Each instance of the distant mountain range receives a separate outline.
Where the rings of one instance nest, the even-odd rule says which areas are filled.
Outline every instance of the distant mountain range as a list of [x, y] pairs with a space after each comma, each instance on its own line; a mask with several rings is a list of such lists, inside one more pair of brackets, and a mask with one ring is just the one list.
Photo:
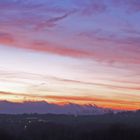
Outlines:
[[65, 114], [82, 115], [96, 115], [110, 113], [114, 113], [121, 112], [118, 110], [114, 110], [106, 108], [102, 108], [95, 105], [80, 105], [71, 103], [64, 105], [51, 104], [43, 101], [41, 102], [32, 102], [16, 103], [5, 101], [0, 101], [0, 114], [16, 114], [31, 113], [48, 114], [46, 113], [57, 114]]

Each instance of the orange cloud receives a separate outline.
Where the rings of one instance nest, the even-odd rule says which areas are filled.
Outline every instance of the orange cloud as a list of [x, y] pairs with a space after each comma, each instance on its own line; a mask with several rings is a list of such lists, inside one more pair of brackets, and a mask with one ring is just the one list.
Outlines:
[[[111, 98], [113, 99], [98, 97], [81, 96], [61, 96], [49, 95], [45, 96], [29, 94], [16, 93], [4, 92], [0, 92], [0, 95], [5, 96], [3, 95], [7, 95], [20, 96], [25, 98], [19, 99], [19, 102], [22, 102], [27, 101], [26, 98], [27, 97], [29, 101], [44, 101], [42, 100], [52, 103], [61, 104], [74, 103], [83, 105], [86, 104], [96, 104], [98, 106], [106, 108], [106, 107], [109, 108], [125, 110], [135, 110], [140, 109], [140, 101], [136, 101], [127, 99], [127, 95], [125, 95], [126, 97], [125, 97], [126, 99], [119, 99]], [[9, 100], [12, 101], [12, 100], [13, 99]], [[14, 102], [14, 99], [13, 100]]]

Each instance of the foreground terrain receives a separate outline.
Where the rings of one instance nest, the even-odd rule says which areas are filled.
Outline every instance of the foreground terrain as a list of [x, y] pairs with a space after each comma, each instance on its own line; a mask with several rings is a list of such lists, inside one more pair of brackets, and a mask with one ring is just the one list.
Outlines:
[[0, 117], [0, 140], [140, 140], [140, 111], [135, 111], [137, 112], [123, 112], [115, 114], [112, 113], [103, 115], [99, 115], [93, 116], [94, 115], [85, 116], [63, 115], [45, 114], [41, 115], [37, 114], [33, 114], [11, 115], [7, 115], [1, 114]]

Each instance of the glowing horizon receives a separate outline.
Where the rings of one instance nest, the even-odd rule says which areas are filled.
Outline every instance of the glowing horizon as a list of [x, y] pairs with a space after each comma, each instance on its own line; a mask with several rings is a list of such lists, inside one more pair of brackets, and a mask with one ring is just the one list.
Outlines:
[[68, 0], [59, 2], [55, 0], [38, 0], [34, 1], [30, 0], [1, 0], [0, 3], [0, 101], [5, 100], [14, 102], [35, 101], [45, 101], [58, 104], [72, 103], [81, 104], [95, 104], [101, 107], [107, 107], [115, 109], [132, 110], [140, 109], [140, 25], [140, 1], [134, 0], [136, 1], [126, 0], [122, 1], [108, 0], [92, 0]]

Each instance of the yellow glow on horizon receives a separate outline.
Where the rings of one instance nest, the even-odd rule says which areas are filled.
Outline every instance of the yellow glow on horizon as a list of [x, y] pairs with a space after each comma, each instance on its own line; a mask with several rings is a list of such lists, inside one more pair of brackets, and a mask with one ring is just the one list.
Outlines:
[[54, 95], [38, 96], [32, 95], [20, 94], [16, 93], [0, 92], [0, 100], [4, 100], [12, 102], [16, 102], [21, 103], [31, 101], [31, 102], [35, 102], [46, 101], [46, 102], [55, 104], [62, 105], [69, 103], [73, 103], [82, 105], [89, 104], [95, 104], [100, 107], [106, 108], [110, 108], [124, 110], [133, 110], [140, 109], [140, 101], [132, 100], [127, 100], [112, 98], [108, 98], [92, 96], [93, 97], [85, 96], [58, 96]]

